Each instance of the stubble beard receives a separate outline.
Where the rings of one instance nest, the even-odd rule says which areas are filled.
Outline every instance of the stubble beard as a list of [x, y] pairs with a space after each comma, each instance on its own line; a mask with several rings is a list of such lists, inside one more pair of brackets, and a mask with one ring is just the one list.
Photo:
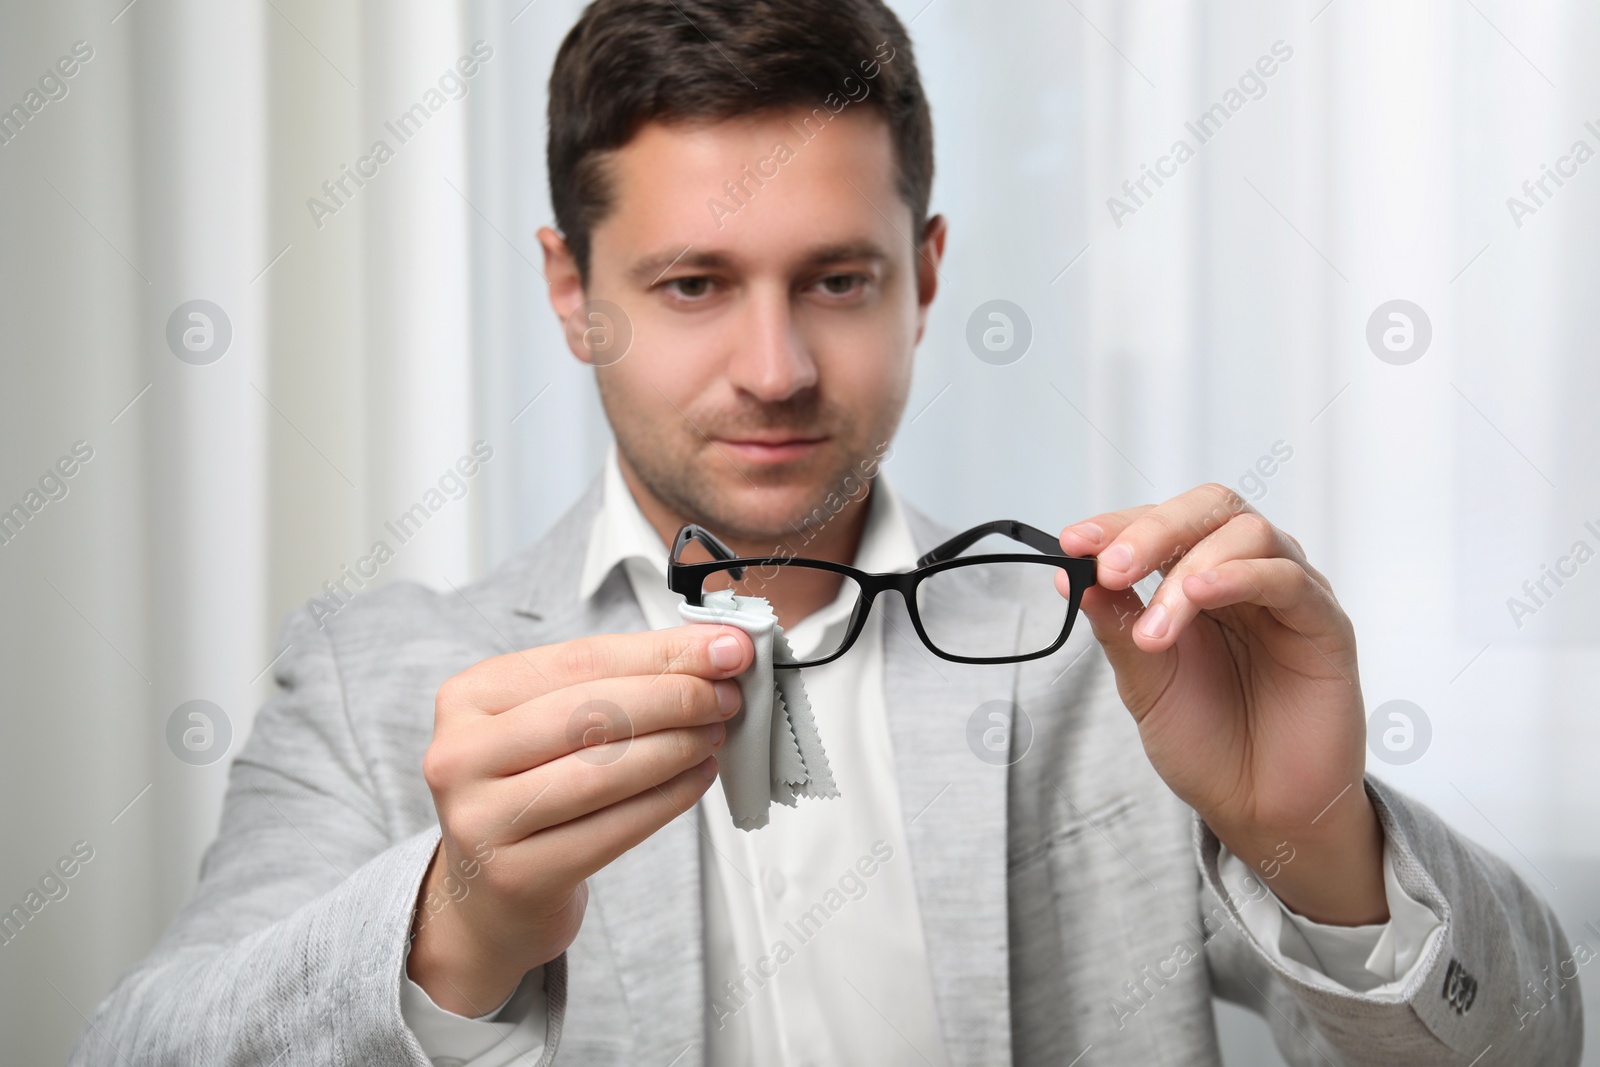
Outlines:
[[[743, 419], [736, 424], [739, 429], [789, 427], [803, 435], [826, 434], [828, 439], [818, 454], [804, 461], [763, 472], [745, 471], [685, 421], [683, 434], [647, 425], [616, 409], [615, 399], [602, 387], [602, 397], [620, 454], [648, 490], [684, 521], [702, 524], [724, 540], [770, 544], [776, 552], [832, 493], [845, 494], [882, 451], [863, 438], [849, 414], [832, 407], [810, 419]], [[752, 507], [748, 497], [752, 486], [771, 491], [764, 502]], [[696, 419], [694, 423], [714, 436], [727, 431]]]

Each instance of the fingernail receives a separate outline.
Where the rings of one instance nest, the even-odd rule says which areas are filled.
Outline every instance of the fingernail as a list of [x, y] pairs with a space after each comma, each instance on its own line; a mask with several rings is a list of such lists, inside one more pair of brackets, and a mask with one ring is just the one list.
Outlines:
[[1127, 571], [1132, 569], [1133, 563], [1133, 556], [1131, 548], [1127, 545], [1118, 543], [1112, 546], [1098, 556], [1100, 564], [1111, 570], [1120, 571]]
[[1083, 540], [1092, 544], [1098, 544], [1104, 537], [1104, 531], [1099, 525], [1091, 522], [1083, 522], [1069, 527], [1068, 531]]
[[710, 779], [716, 776], [718, 769], [718, 765], [715, 757], [709, 757], [699, 765], [699, 771], [705, 778]]
[[1139, 631], [1149, 639], [1159, 639], [1165, 636], [1169, 628], [1170, 622], [1170, 617], [1165, 605], [1158, 603], [1147, 608], [1139, 624]]
[[738, 640], [726, 634], [714, 640], [709, 647], [710, 659], [714, 667], [719, 670], [731, 670], [739, 665], [742, 660], [742, 653]]
[[1213, 584], [1220, 580], [1220, 575], [1216, 569], [1211, 569], [1200, 573], [1196, 576], [1208, 584]]
[[739, 709], [741, 701], [741, 692], [737, 683], [727, 678], [713, 683], [717, 698], [719, 709], [724, 718], [730, 717]]
[[725, 738], [726, 734], [726, 727], [722, 722], [709, 724], [708, 731], [708, 735], [712, 742], [714, 747], [719, 746]]

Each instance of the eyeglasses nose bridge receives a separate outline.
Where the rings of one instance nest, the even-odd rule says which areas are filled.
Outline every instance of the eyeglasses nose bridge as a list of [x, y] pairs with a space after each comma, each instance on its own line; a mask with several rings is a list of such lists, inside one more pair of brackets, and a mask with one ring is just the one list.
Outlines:
[[911, 586], [902, 589], [898, 584], [875, 586], [859, 582], [857, 600], [847, 623], [844, 637], [846, 650], [864, 627], [878, 594], [882, 592], [891, 591], [899, 594], [907, 607], [908, 614], [915, 618], [916, 610], [910, 592]]
[[[857, 633], [864, 625], [878, 593], [885, 590], [859, 583], [857, 602], [848, 623], [847, 634]], [[901, 592], [902, 598], [906, 599], [903, 590], [893, 589], [897, 592]]]

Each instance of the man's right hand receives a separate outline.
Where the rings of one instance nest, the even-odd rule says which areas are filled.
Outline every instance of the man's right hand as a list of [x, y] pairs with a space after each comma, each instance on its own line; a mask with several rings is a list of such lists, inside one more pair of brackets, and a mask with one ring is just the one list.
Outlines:
[[646, 633], [594, 636], [487, 659], [445, 681], [437, 693], [434, 737], [423, 758], [423, 771], [438, 813], [442, 837], [419, 894], [407, 971], [440, 1007], [470, 1017], [498, 1007], [528, 971], [562, 954], [578, 935], [588, 896], [586, 879], [690, 808], [715, 780], [725, 721], [739, 709], [739, 688], [732, 678], [750, 665], [755, 651], [748, 635], [734, 627], [697, 624]]

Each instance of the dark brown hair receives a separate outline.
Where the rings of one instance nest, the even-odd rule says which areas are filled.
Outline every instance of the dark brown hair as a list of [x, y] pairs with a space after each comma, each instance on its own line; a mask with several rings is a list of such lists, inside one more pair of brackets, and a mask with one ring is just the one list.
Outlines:
[[593, 0], [560, 46], [549, 83], [547, 160], [554, 215], [584, 280], [588, 278], [590, 233], [611, 208], [605, 165], [608, 153], [622, 146], [648, 121], [718, 121], [749, 114], [798, 107], [817, 109], [828, 118], [853, 102], [875, 109], [885, 118], [895, 151], [899, 192], [910, 207], [916, 234], [924, 230], [933, 171], [931, 119], [904, 26], [882, 0]]

